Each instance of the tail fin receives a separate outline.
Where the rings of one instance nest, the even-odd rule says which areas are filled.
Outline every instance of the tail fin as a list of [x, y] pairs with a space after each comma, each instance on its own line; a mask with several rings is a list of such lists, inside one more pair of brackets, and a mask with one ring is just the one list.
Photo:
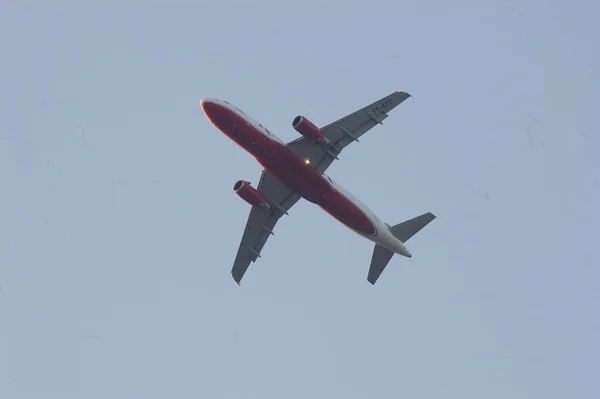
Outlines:
[[[401, 223], [389, 228], [392, 234], [397, 238], [404, 243], [437, 217], [429, 212]], [[374, 285], [391, 259], [394, 254], [394, 252], [380, 245], [376, 244], [373, 253], [367, 280]]]

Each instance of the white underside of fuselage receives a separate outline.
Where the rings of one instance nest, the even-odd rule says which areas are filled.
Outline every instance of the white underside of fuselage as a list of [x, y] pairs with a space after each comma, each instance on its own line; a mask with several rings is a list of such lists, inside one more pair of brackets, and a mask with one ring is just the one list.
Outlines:
[[370, 208], [344, 188], [329, 177], [328, 177], [333, 184], [333, 187], [339, 192], [351, 201], [364, 212], [377, 229], [377, 234], [375, 235], [369, 236], [353, 230], [357, 234], [368, 239], [373, 242], [395, 252], [396, 253], [405, 256], [410, 257], [411, 255], [405, 245], [392, 234], [388, 227]]

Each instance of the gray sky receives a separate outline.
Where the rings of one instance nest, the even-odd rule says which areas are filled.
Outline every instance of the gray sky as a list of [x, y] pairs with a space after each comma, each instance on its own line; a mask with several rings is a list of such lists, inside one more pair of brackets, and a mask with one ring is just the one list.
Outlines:
[[[600, 60], [597, 1], [476, 1], [442, 2], [254, 1], [161, 1], [94, 6], [63, 2], [3, 1], [0, 7], [0, 175], [5, 194], [0, 197], [0, 399], [253, 398], [597, 398], [600, 346], [598, 226], [600, 222], [600, 140], [597, 127]], [[250, 208], [231, 191], [239, 177], [256, 184], [261, 170], [257, 162], [209, 124], [198, 106], [201, 96], [228, 99], [286, 141], [299, 137], [290, 124], [299, 113], [322, 126], [396, 90], [413, 94], [386, 121], [344, 152], [328, 173], [391, 225], [431, 210], [439, 218], [408, 242], [414, 258], [395, 257], [375, 287], [365, 281], [373, 246], [309, 203], [301, 200], [278, 225], [259, 262], [252, 265], [239, 288], [229, 272]]]

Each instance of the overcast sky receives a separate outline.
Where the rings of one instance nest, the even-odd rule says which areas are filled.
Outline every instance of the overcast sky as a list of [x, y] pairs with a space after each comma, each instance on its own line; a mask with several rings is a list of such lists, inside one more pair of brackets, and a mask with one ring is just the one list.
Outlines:
[[[1, 1], [0, 5], [0, 206], [0, 399], [327, 398], [598, 398], [600, 303], [598, 237], [600, 193], [600, 139], [597, 128], [600, 63], [597, 1], [326, 1], [114, 1], [101, 7], [88, 2]], [[303, 199], [278, 223], [275, 233], [238, 287], [229, 274], [250, 209], [231, 189], [240, 177], [257, 185], [261, 169], [255, 160], [212, 126], [198, 107], [201, 96], [223, 98], [244, 110], [286, 142], [298, 137], [290, 122], [300, 113], [321, 127], [396, 90], [413, 94], [387, 120], [344, 151], [327, 173], [392, 225], [430, 210], [439, 217], [407, 243], [413, 258], [394, 257], [375, 287], [365, 281], [373, 246]]]

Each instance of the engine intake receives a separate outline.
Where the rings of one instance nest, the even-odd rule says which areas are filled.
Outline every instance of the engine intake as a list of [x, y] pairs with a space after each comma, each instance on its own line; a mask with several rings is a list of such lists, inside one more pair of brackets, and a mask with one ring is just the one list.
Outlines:
[[320, 142], [326, 144], [330, 142], [324, 135], [320, 129], [307, 119], [303, 116], [299, 115], [294, 118], [292, 124], [293, 128], [305, 137], [310, 140], [314, 142]]
[[262, 209], [269, 209], [269, 206], [267, 202], [264, 198], [251, 184], [244, 180], [238, 180], [234, 185], [233, 189], [236, 194], [250, 204], [250, 205], [258, 207]]

